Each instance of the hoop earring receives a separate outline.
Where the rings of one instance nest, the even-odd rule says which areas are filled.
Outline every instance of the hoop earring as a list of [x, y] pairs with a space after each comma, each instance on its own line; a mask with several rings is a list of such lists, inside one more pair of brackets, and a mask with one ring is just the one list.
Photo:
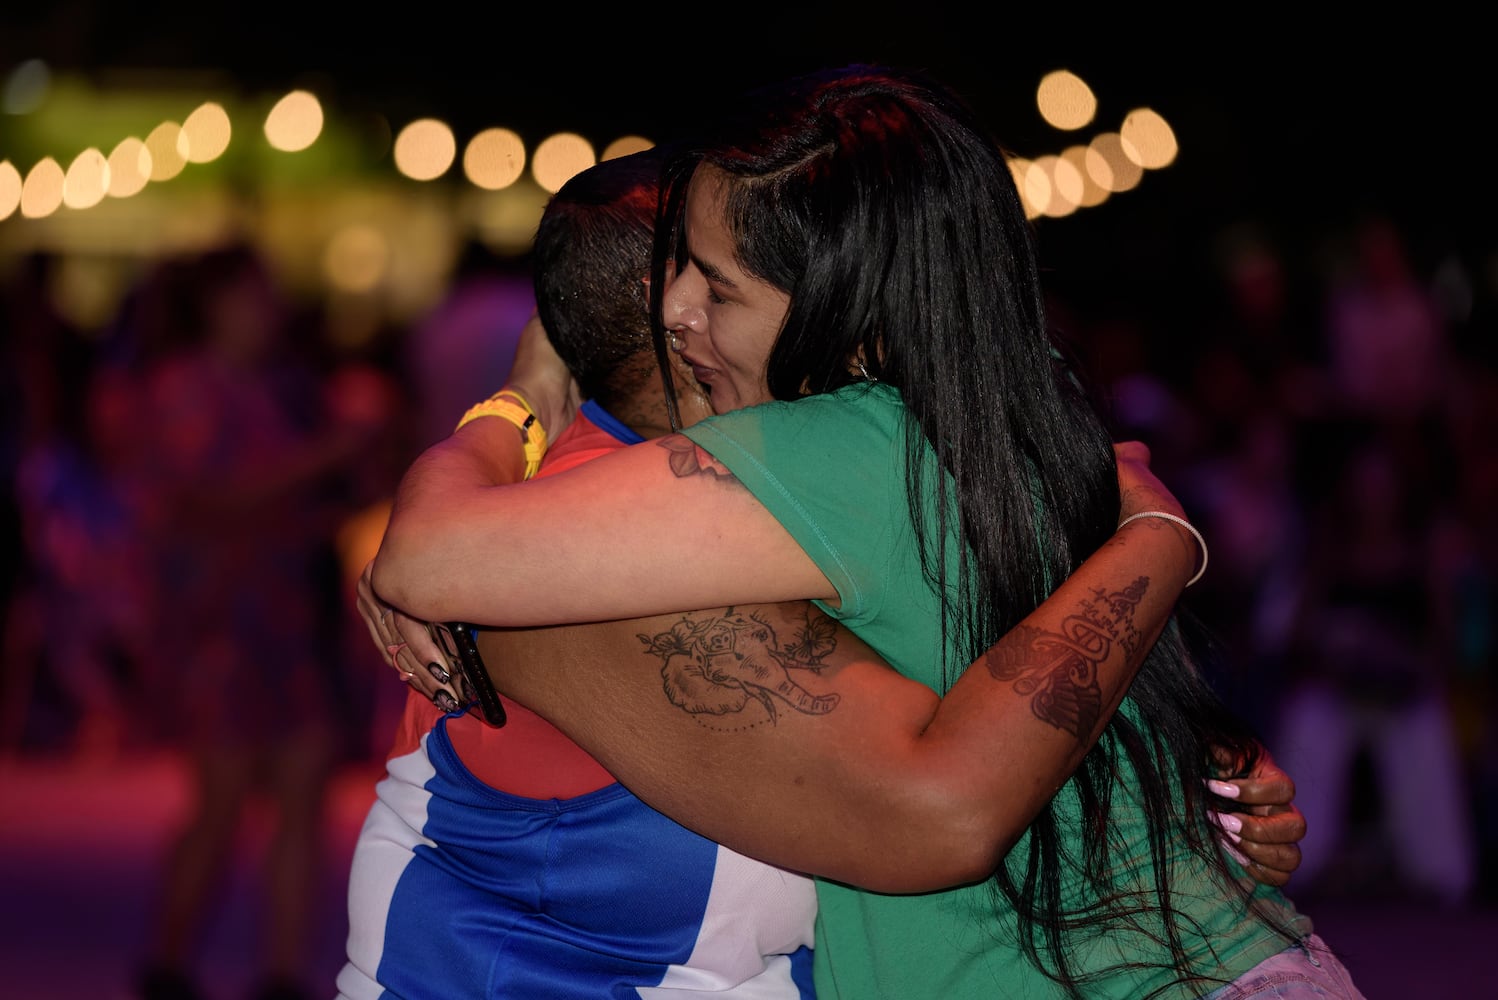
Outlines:
[[877, 378], [870, 376], [862, 359], [859, 358], [854, 360], [856, 367], [864, 380], [870, 382], [878, 382]]

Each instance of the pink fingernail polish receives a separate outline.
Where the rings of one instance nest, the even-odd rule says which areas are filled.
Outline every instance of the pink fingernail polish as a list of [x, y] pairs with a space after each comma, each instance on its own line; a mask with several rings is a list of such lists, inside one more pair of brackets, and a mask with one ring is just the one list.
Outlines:
[[1239, 786], [1231, 783], [1214, 780], [1207, 780], [1206, 783], [1208, 789], [1215, 794], [1222, 797], [1230, 799], [1238, 799], [1242, 791]]
[[1242, 828], [1242, 820], [1238, 817], [1232, 814], [1224, 813], [1217, 813], [1214, 818], [1219, 826], [1230, 834], [1237, 834]]

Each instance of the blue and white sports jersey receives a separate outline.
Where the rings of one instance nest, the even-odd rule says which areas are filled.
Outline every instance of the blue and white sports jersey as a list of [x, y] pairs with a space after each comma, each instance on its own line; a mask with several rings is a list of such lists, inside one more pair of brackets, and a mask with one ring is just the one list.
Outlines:
[[529, 799], [497, 790], [477, 780], [454, 752], [443, 717], [412, 752], [391, 758], [356, 845], [350, 879], [348, 961], [336, 979], [340, 998], [560, 1000], [631, 998], [650, 1000], [707, 995], [744, 1000], [809, 1000], [816, 897], [811, 879], [751, 860], [688, 831], [615, 784], [569, 799]]
[[[414, 690], [409, 696], [386, 768], [355, 848], [350, 876], [348, 960], [336, 979], [343, 1000], [558, 1000], [683, 998], [709, 994], [732, 1000], [811, 1000], [811, 965], [816, 896], [812, 880], [744, 857], [681, 827], [634, 797], [577, 746], [521, 705], [506, 701], [512, 724], [496, 731], [463, 714], [445, 716]], [[590, 400], [548, 450], [542, 476], [642, 439]], [[532, 798], [499, 789], [525, 790]]]

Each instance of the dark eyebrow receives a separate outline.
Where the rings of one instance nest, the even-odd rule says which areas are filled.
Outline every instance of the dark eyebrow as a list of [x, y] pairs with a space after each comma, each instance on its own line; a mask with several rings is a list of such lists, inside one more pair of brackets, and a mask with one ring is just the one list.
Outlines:
[[725, 276], [722, 271], [693, 254], [688, 254], [694, 265], [707, 279], [728, 288], [737, 288], [737, 284]]

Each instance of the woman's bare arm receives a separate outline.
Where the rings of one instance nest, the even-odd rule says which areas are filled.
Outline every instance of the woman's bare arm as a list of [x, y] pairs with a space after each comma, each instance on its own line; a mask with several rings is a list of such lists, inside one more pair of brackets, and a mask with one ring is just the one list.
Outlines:
[[[596, 756], [635, 792], [678, 821], [745, 853], [791, 867], [891, 892], [952, 885], [989, 872], [1081, 759], [1107, 721], [1200, 556], [1187, 533], [1166, 521], [1151, 519], [1126, 527], [956, 685], [943, 703], [928, 688], [900, 676], [852, 635], [799, 602], [788, 606], [665, 615], [653, 620], [485, 633], [486, 659], [501, 690], [546, 716]], [[1259, 785], [1241, 783], [1256, 808], [1238, 816], [1242, 849], [1262, 864], [1250, 870], [1263, 881], [1282, 885], [1296, 865], [1304, 822], [1290, 804], [1294, 786], [1276, 769]], [[1151, 509], [1180, 513], [1179, 505], [1147, 471], [1148, 450], [1127, 443], [1118, 447], [1125, 514]], [[360, 608], [377, 644], [391, 639], [367, 577], [360, 585]], [[391, 621], [417, 625], [404, 631], [416, 663], [438, 655], [418, 625], [396, 612]], [[425, 689], [435, 684], [424, 670], [412, 682]], [[1067, 714], [1047, 705], [1087, 706]], [[1021, 695], [1020, 681], [1042, 683]]]
[[1045, 603], [965, 672], [945, 698], [895, 672], [878, 654], [806, 602], [721, 609], [632, 621], [481, 633], [480, 648], [499, 689], [554, 722], [651, 806], [715, 841], [776, 864], [885, 892], [927, 891], [987, 877], [1079, 763], [1108, 721], [1190, 574], [1192, 560], [1147, 536], [1152, 526], [1135, 523], [1124, 528]]
[[375, 563], [373, 586], [383, 600], [423, 620], [462, 620], [489, 626], [541, 625], [634, 617], [693, 607], [803, 599], [837, 600], [830, 583], [789, 533], [735, 478], [687, 439], [675, 435], [621, 449], [572, 470], [520, 484], [524, 459], [517, 427], [500, 418], [477, 419], [421, 454], [402, 479]]
[[[790, 867], [893, 892], [952, 885], [989, 872], [1074, 769], [1106, 723], [1200, 558], [1191, 535], [1167, 521], [1151, 519], [1127, 524], [1038, 609], [962, 676], [943, 701], [928, 688], [900, 676], [862, 642], [805, 603], [668, 615], [656, 619], [483, 632], [485, 658], [500, 689], [561, 727], [646, 800], [684, 824], [741, 851]], [[1125, 512], [1181, 509], [1147, 469], [1148, 453], [1139, 445], [1118, 448]], [[361, 609], [377, 642], [387, 642], [371, 590], [361, 585]], [[421, 630], [401, 627], [417, 658], [434, 654]], [[433, 678], [418, 669], [411, 682], [432, 695]]]

